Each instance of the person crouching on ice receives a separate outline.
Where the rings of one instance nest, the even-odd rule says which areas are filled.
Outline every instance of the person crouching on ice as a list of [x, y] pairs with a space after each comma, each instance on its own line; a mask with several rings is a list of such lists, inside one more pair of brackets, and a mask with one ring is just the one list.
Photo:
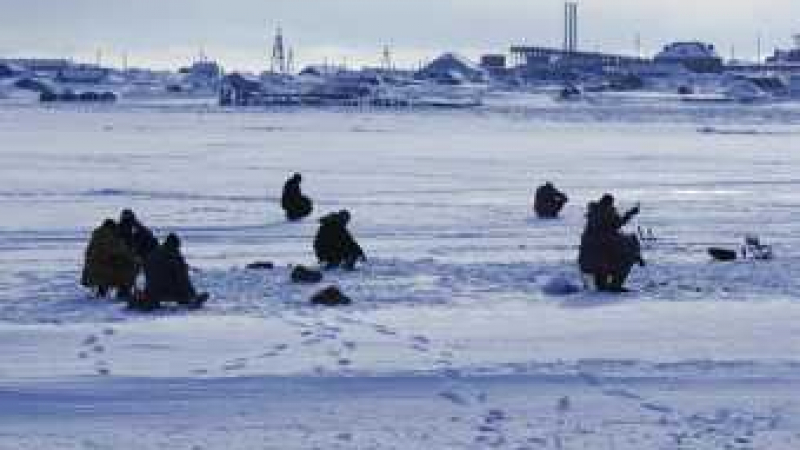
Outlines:
[[640, 243], [635, 235], [622, 233], [621, 229], [635, 216], [639, 213], [639, 207], [633, 207], [621, 217], [614, 205], [614, 197], [606, 193], [598, 202], [591, 202], [588, 207], [586, 227], [582, 236], [579, 254], [579, 263], [581, 271], [585, 274], [593, 275], [595, 286], [598, 291], [617, 292], [627, 292], [624, 284], [634, 264], [645, 265], [641, 255]]
[[180, 251], [180, 241], [177, 235], [169, 234], [162, 245], [152, 251], [144, 263], [145, 287], [142, 298], [137, 298], [129, 305], [133, 309], [149, 311], [160, 307], [162, 302], [172, 302], [192, 308], [200, 307], [209, 298], [207, 293], [198, 294], [195, 289], [190, 279], [189, 272], [189, 267]]
[[121, 299], [129, 299], [131, 295], [131, 290], [134, 284], [137, 271], [135, 256], [118, 235], [118, 225], [112, 219], [107, 219], [93, 233], [85, 253], [85, 261], [81, 279], [81, 284], [86, 287], [95, 289], [98, 297], [106, 297], [110, 290], [115, 288], [117, 297]]
[[284, 185], [281, 201], [281, 205], [285, 212], [288, 221], [298, 221], [310, 215], [313, 209], [313, 203], [309, 198], [303, 195], [300, 186], [303, 177], [299, 173], [295, 173]]
[[555, 188], [551, 182], [547, 182], [536, 190], [534, 201], [534, 211], [539, 218], [548, 219], [552, 219], [557, 218], [560, 212], [568, 201], [568, 197], [562, 192]]
[[350, 214], [346, 209], [339, 212], [328, 214], [320, 219], [320, 227], [314, 241], [314, 248], [316, 256], [325, 269], [331, 269], [341, 266], [347, 270], [354, 270], [356, 262], [360, 260], [365, 261], [366, 257], [363, 250], [350, 233], [347, 228], [350, 218]]

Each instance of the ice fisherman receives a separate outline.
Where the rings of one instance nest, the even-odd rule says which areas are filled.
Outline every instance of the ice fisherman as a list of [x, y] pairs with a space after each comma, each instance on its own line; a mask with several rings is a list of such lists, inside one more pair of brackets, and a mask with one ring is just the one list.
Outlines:
[[624, 284], [634, 264], [644, 265], [644, 261], [641, 256], [641, 250], [638, 238], [632, 234], [624, 234], [621, 230], [629, 221], [639, 213], [639, 206], [632, 208], [623, 215], [619, 214], [614, 204], [614, 197], [606, 193], [599, 201], [589, 203], [588, 208], [586, 227], [582, 236], [579, 254], [579, 263], [581, 271], [594, 277], [595, 286], [599, 291], [616, 292], [627, 292]]
[[296, 173], [286, 181], [284, 186], [281, 201], [281, 205], [285, 212], [288, 221], [298, 221], [310, 215], [313, 209], [313, 203], [308, 197], [303, 195], [301, 189], [302, 176], [298, 173]]
[[111, 219], [106, 219], [101, 226], [94, 230], [89, 243], [85, 252], [85, 260], [81, 280], [83, 286], [94, 289], [99, 297], [106, 297], [111, 289], [116, 289], [117, 298], [125, 299], [130, 298], [137, 273], [137, 265], [135, 255], [119, 235], [119, 225]]
[[140, 264], [144, 262], [151, 252], [159, 246], [158, 242], [151, 230], [140, 222], [132, 210], [128, 209], [124, 209], [120, 215], [118, 229], [118, 233], [120, 237], [137, 258]]
[[366, 257], [362, 248], [356, 241], [347, 228], [351, 217], [349, 211], [344, 210], [329, 214], [320, 219], [320, 226], [314, 241], [314, 247], [315, 253], [320, 263], [324, 265], [327, 270], [341, 266], [347, 270], [354, 270], [356, 262], [360, 260], [365, 261]]
[[163, 302], [172, 302], [189, 307], [200, 307], [208, 298], [208, 294], [197, 292], [190, 279], [189, 268], [180, 250], [181, 244], [179, 237], [171, 232], [160, 246], [153, 250], [144, 263], [145, 287], [142, 297], [130, 303], [132, 309], [149, 311], [160, 307]]
[[547, 182], [536, 190], [534, 200], [534, 210], [538, 218], [552, 219], [557, 218], [559, 214], [568, 201], [568, 197], [564, 193], [560, 191], [550, 182]]

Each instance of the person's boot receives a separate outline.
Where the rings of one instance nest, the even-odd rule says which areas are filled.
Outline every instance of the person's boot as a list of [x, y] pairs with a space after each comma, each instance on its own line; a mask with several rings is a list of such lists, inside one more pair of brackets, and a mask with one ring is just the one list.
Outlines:
[[119, 300], [123, 300], [126, 301], [132, 298], [132, 288], [128, 286], [123, 286], [125, 287], [121, 287], [117, 288], [116, 298]]
[[595, 287], [598, 292], [604, 292], [609, 291], [609, 278], [607, 274], [595, 274], [594, 279]]
[[349, 271], [354, 271], [355, 269], [356, 259], [354, 258], [349, 258], [344, 261], [342, 266], [344, 270]]
[[611, 274], [611, 282], [609, 288], [610, 292], [621, 293], [631, 292], [631, 291], [623, 286], [630, 272], [630, 265], [628, 267], [615, 273]]

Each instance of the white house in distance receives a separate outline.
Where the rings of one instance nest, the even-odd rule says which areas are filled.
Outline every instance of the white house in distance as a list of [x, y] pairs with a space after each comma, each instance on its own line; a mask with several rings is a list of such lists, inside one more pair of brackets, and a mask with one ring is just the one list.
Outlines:
[[454, 53], [446, 53], [434, 60], [417, 72], [418, 77], [438, 80], [443, 81], [466, 81], [474, 83], [485, 83], [488, 79], [488, 75], [486, 70], [464, 57]]
[[680, 65], [694, 72], [703, 73], [719, 73], [723, 71], [723, 61], [716, 51], [713, 45], [695, 41], [689, 42], [678, 42], [669, 44], [659, 53], [654, 58], [655, 63]]

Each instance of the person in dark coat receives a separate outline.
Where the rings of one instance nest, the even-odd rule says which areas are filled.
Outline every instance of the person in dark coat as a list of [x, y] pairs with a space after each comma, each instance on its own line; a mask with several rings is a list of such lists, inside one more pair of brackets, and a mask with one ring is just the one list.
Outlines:
[[633, 265], [637, 263], [644, 265], [638, 239], [635, 235], [622, 234], [621, 230], [630, 220], [639, 213], [639, 207], [634, 207], [621, 216], [615, 207], [613, 196], [606, 194], [597, 202], [590, 203], [588, 207], [587, 222], [582, 238], [579, 255], [579, 264], [583, 273], [593, 275], [596, 288], [601, 291], [620, 292], [625, 292], [624, 284]]
[[207, 294], [198, 294], [190, 280], [189, 267], [180, 251], [180, 241], [177, 235], [169, 234], [162, 245], [152, 251], [144, 263], [145, 285], [143, 298], [131, 306], [137, 309], [151, 310], [159, 307], [162, 302], [175, 302], [182, 305], [191, 306], [200, 306], [207, 298]]
[[309, 198], [303, 195], [300, 186], [303, 177], [298, 173], [296, 173], [285, 183], [281, 200], [281, 205], [285, 212], [287, 219], [291, 221], [295, 221], [300, 220], [310, 215], [313, 209], [313, 203]]
[[548, 182], [538, 188], [535, 194], [534, 203], [534, 210], [538, 217], [550, 219], [557, 218], [560, 212], [568, 201], [568, 197], [562, 192], [555, 188], [551, 182]]
[[133, 211], [129, 209], [121, 211], [118, 234], [139, 260], [140, 264], [148, 257], [150, 253], [158, 247], [158, 241], [150, 229], [142, 224], [136, 217]]
[[362, 248], [348, 231], [347, 226], [350, 220], [350, 213], [345, 210], [327, 215], [320, 219], [320, 227], [314, 241], [314, 247], [315, 253], [320, 263], [325, 264], [326, 269], [335, 268], [341, 266], [348, 270], [354, 270], [357, 260], [366, 260], [365, 254]]
[[130, 296], [131, 290], [134, 284], [137, 271], [135, 257], [122, 239], [118, 236], [118, 226], [112, 219], [107, 219], [93, 233], [85, 254], [85, 261], [80, 283], [85, 287], [97, 289], [98, 297], [105, 297], [111, 289], [117, 289], [117, 296], [122, 298]]

